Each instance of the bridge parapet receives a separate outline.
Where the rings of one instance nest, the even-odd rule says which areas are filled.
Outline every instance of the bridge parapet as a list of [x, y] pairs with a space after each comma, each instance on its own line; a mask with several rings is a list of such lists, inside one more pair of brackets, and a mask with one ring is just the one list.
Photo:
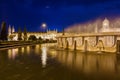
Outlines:
[[59, 45], [57, 46], [62, 45], [63, 48], [71, 49], [74, 50], [74, 49], [77, 50], [92, 51], [99, 51], [110, 52], [114, 52], [119, 51], [116, 49], [119, 49], [115, 46], [117, 45], [117, 40], [120, 40], [120, 33], [116, 32], [118, 33], [89, 33], [79, 34], [69, 35], [65, 35], [57, 37]]

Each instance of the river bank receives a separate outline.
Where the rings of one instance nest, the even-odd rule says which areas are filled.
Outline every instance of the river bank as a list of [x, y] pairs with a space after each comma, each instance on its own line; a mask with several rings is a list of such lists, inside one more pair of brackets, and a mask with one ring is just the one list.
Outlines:
[[15, 47], [19, 47], [29, 45], [34, 45], [38, 44], [51, 43], [56, 43], [54, 42], [48, 42], [34, 41], [4, 41], [0, 42], [0, 50], [3, 49]]

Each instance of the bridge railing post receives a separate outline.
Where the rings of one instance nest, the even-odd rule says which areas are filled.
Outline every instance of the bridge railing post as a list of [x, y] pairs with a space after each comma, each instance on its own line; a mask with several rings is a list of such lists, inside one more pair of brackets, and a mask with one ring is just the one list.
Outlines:
[[77, 46], [76, 45], [76, 41], [75, 39], [74, 45], [74, 49], [75, 51]]
[[67, 39], [66, 41], [66, 48], [68, 51], [69, 47], [69, 43]]
[[88, 44], [87, 40], [85, 40], [84, 46], [84, 50], [86, 53], [87, 50], [87, 45], [88, 47], [87, 43]]
[[119, 53], [120, 53], [120, 40], [117, 40], [116, 52]]
[[82, 45], [84, 45], [84, 36], [82, 36]]

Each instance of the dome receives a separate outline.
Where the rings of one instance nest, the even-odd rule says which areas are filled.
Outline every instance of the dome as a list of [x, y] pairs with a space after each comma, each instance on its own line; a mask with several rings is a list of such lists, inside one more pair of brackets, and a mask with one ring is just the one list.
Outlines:
[[108, 25], [109, 25], [109, 21], [106, 17], [103, 22], [103, 24]]
[[102, 29], [101, 32], [108, 32], [109, 30], [109, 20], [106, 18], [105, 18], [102, 25]]

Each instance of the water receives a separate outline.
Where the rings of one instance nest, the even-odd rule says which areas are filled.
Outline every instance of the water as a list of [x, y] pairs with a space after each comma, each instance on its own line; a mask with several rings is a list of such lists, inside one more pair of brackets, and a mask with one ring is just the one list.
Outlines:
[[116, 54], [102, 53], [89, 53], [68, 51], [58, 50], [54, 49], [54, 44], [44, 44], [42, 45], [27, 46], [16, 48], [10, 49], [0, 50], [0, 80], [120, 80], [120, 55]]

